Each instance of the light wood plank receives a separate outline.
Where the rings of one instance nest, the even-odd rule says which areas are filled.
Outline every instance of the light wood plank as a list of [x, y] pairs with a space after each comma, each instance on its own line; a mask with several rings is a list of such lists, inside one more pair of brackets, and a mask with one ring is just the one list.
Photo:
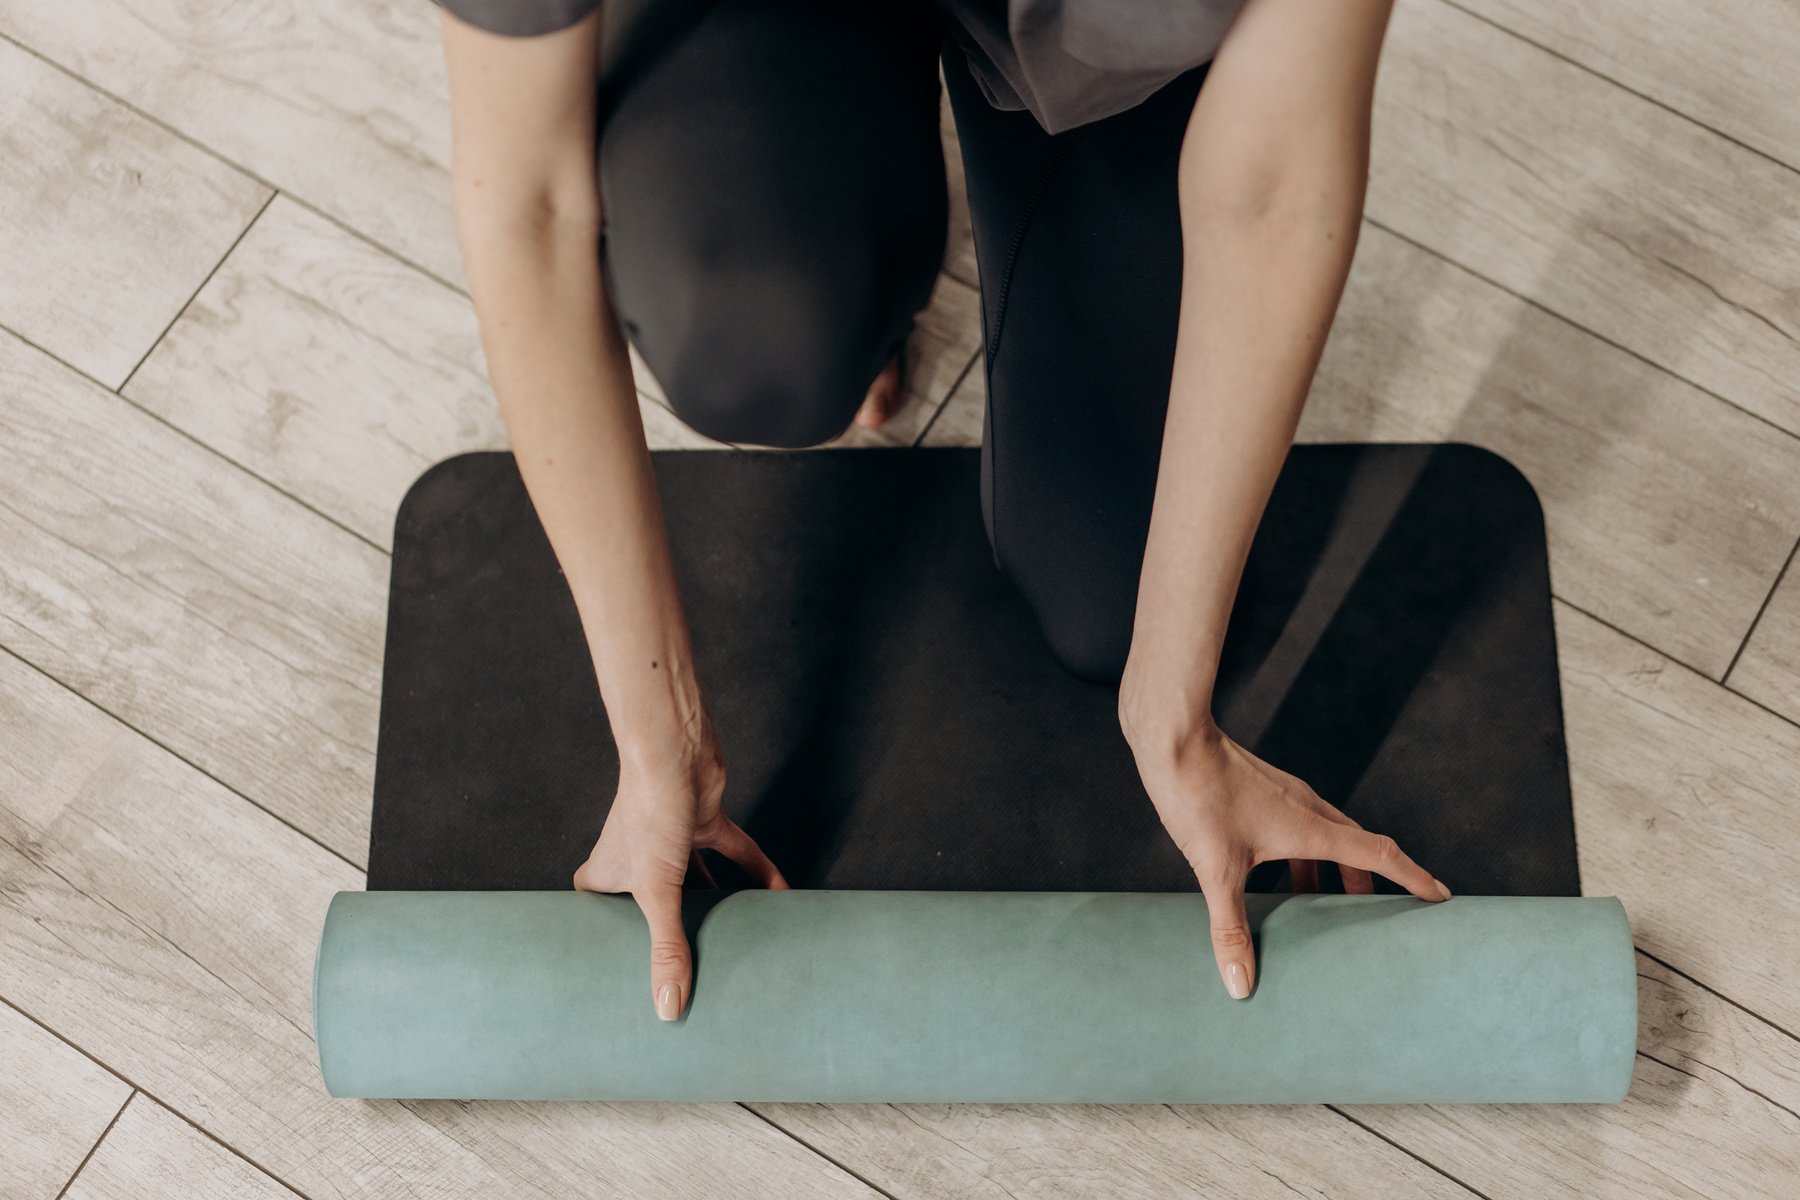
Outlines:
[[462, 280], [450, 211], [448, 105], [437, 7], [414, 0], [275, 0], [248, 6], [224, 0], [93, 0], [77, 5], [43, 5], [24, 0], [0, 0], [0, 25], [10, 36], [243, 167], [449, 280]]
[[853, 1180], [738, 1106], [358, 1103], [332, 1100], [322, 1091], [310, 1028], [311, 965], [324, 909], [334, 891], [361, 887], [360, 873], [9, 655], [0, 655], [0, 724], [8, 746], [0, 774], [0, 944], [6, 945], [8, 999], [310, 1197], [475, 1196], [845, 1196], [869, 1194]]
[[156, 1102], [138, 1092], [67, 1192], [68, 1200], [292, 1200], [298, 1194], [235, 1155]]
[[1796, 105], [1793, 63], [1800, 52], [1800, 6], [1789, 0], [1742, 0], [1700, 5], [1674, 0], [1457, 0], [1462, 5], [1515, 32], [1795, 168], [1800, 168], [1800, 105]]
[[1634, 1199], [1647, 1196], [1704, 1200], [1722, 1196], [1787, 1200], [1800, 1171], [1800, 1043], [1640, 955], [1640, 1052], [1627, 1101], [1620, 1105], [1525, 1106], [1351, 1106], [1344, 1111], [1447, 1171], [1493, 1200], [1541, 1200], [1546, 1196]]
[[1638, 946], [1786, 1030], [1800, 1030], [1800, 996], [1793, 987], [1800, 891], [1788, 885], [1800, 861], [1800, 727], [1766, 712], [1728, 690], [1564, 605], [1557, 605], [1557, 630], [1584, 890], [1620, 896], [1631, 916]]
[[[130, 1096], [131, 1087], [14, 1010], [0, 1004], [0, 1136], [0, 1195], [11, 1197], [53, 1197], [62, 1188]], [[0, 993], [9, 988], [10, 965], [0, 965]]]
[[9, 383], [0, 412], [0, 547], [8, 566], [0, 575], [0, 643], [357, 863], [365, 854], [377, 715], [388, 557], [163, 424], [11, 337], [0, 335], [0, 373]]
[[270, 196], [264, 186], [8, 42], [0, 42], [0, 263], [0, 323], [110, 386], [123, 381]]
[[756, 1105], [757, 1110], [854, 1170], [897, 1200], [986, 1200], [1075, 1197], [1239, 1197], [1276, 1199], [1294, 1196], [1470, 1197], [1473, 1193], [1334, 1113], [1319, 1106], [1014, 1106], [982, 1105]]
[[407, 488], [430, 464], [463, 451], [506, 447], [506, 432], [487, 379], [474, 313], [466, 297], [282, 197], [274, 201], [134, 376], [124, 394], [199, 440], [381, 546], [390, 547], [395, 511]]
[[1731, 688], [1800, 723], [1800, 556], [1795, 557], [1780, 580], [1727, 680]]
[[1800, 176], [1440, 0], [1410, 0], [1397, 6], [1379, 77], [1368, 213], [1378, 221], [1705, 388], [1795, 432], [1800, 430], [1800, 288], [1800, 207], [1793, 202]]
[[948, 399], [919, 442], [924, 446], [981, 446], [986, 394], [985, 362], [978, 356], [963, 379]]
[[[1546, 510], [1556, 594], [1715, 676], [1728, 665], [1800, 530], [1800, 442], [1374, 226], [1364, 225], [1353, 271], [1298, 433], [1301, 441], [1463, 441], [1506, 455], [1531, 480]], [[978, 364], [924, 439], [927, 445], [979, 444], [984, 393]]]

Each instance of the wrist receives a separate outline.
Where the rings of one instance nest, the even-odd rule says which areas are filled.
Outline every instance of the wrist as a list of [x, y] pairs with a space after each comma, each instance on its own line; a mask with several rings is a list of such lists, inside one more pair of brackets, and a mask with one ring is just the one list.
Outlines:
[[615, 723], [613, 735], [622, 775], [644, 781], [687, 778], [710, 754], [703, 718], [687, 726], [635, 724], [622, 729]]
[[1121, 730], [1142, 772], [1155, 773], [1175, 769], [1180, 763], [1215, 750], [1224, 737], [1213, 716], [1211, 687], [1193, 676], [1172, 676], [1139, 665], [1129, 660], [1121, 678], [1117, 711]]
[[716, 753], [710, 720], [699, 684], [691, 671], [666, 660], [645, 671], [635, 671], [626, 679], [617, 670], [602, 676], [601, 694], [622, 769], [647, 779], [685, 774], [698, 762]]

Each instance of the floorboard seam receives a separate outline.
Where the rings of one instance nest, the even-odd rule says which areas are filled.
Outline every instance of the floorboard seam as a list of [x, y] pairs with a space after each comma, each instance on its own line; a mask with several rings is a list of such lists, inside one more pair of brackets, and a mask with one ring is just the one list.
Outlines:
[[221, 779], [126, 719], [122, 718], [69, 684], [25, 657], [11, 647], [0, 642], [0, 651], [74, 696], [132, 733], [140, 737], [310, 843], [366, 877], [366, 868], [312, 835], [279, 814], [259, 803], [244, 792]]
[[82, 1158], [73, 1172], [56, 1195], [56, 1200], [64, 1200], [69, 1191], [112, 1130], [132, 1100], [138, 1093], [135, 1088], [130, 1088], [125, 1099]]
[[1548, 306], [1544, 301], [1528, 296], [1373, 216], [1364, 214], [1365, 223], [1454, 268], [1569, 328], [1581, 333], [1637, 361], [1662, 375], [1675, 380], [1761, 424], [1787, 440], [1800, 440], [1800, 431], [1789, 429], [1773, 419], [1690, 378]]
[[[1662, 958], [1640, 945], [1635, 948], [1642, 955], [1701, 990], [1731, 1006], [1769, 1028], [1800, 1044], [1800, 1036], [1768, 1017], [1761, 1014]], [[1640, 974], [1641, 978], [1650, 978]]]
[[1790, 570], [1800, 549], [1800, 539], [1797, 539], [1757, 611], [1737, 649], [1720, 678], [1721, 685], [1730, 687], [1730, 678], [1742, 657], [1760, 623]]
[[269, 194], [198, 284], [165, 325], [116, 387], [109, 389], [122, 397], [133, 378], [167, 337], [169, 333], [188, 311], [204, 289], [213, 279], [281, 193], [270, 189]]
[[787, 1138], [888, 1200], [899, 1200], [893, 1194], [880, 1187], [864, 1176], [762, 1113], [748, 1103], [740, 1102], [736, 1105]]
[[1384, 1142], [1482, 1200], [1493, 1200], [1488, 1195], [1401, 1143], [1353, 1116], [1337, 1104], [1325, 1104], [1326, 1108]]
[[21, 1007], [8, 996], [0, 995], [0, 1003], [131, 1088], [133, 1096], [140, 1094], [178, 1118], [206, 1138], [303, 1200], [310, 1200], [308, 1195], [244, 1152], [200, 1125], [174, 1105], [166, 1101], [122, 1072]]
[[1445, 5], [1501, 32], [1644, 102], [1784, 170], [1800, 174], [1800, 165], [1792, 164], [1733, 135], [1708, 124], [1670, 104], [1606, 74], [1600, 70], [1502, 23], [1455, 0], [1441, 0]]

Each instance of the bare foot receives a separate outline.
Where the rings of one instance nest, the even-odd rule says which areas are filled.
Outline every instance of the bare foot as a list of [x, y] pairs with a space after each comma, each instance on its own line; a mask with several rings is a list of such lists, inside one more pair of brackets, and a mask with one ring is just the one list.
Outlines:
[[900, 357], [896, 356], [881, 372], [871, 385], [854, 419], [855, 425], [870, 429], [877, 428], [887, 421], [901, 405]]

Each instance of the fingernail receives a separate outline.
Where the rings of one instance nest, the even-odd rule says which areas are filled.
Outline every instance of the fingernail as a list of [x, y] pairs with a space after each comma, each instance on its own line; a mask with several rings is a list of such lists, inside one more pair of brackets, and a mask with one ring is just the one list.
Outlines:
[[1436, 883], [1442, 900], [1448, 900], [1452, 898], [1452, 893], [1442, 881], [1433, 879]]
[[680, 1011], [680, 990], [677, 984], [672, 982], [663, 984], [658, 993], [656, 1006], [658, 1018], [665, 1021], [673, 1021], [678, 1018]]
[[1242, 963], [1229, 963], [1226, 970], [1226, 979], [1228, 991], [1232, 998], [1240, 1000], [1247, 998], [1249, 991], [1246, 972]]

